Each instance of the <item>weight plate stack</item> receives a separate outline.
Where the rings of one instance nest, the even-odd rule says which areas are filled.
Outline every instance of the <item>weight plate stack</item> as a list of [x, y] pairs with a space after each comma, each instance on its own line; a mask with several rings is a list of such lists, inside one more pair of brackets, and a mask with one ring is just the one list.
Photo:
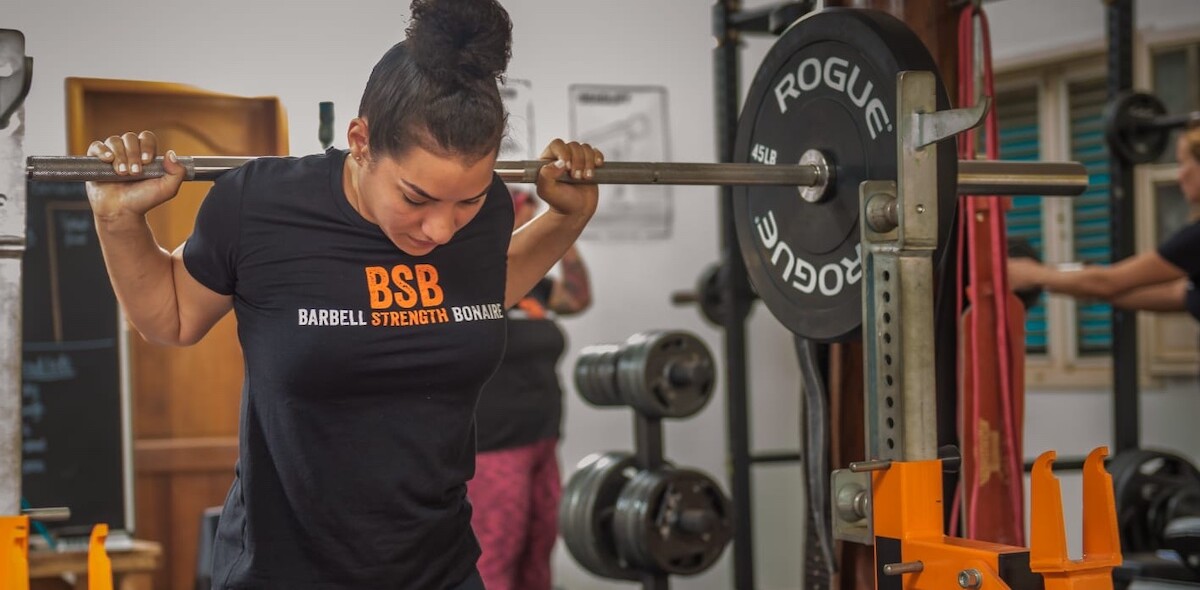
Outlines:
[[638, 473], [620, 493], [613, 522], [617, 552], [631, 567], [642, 571], [675, 575], [693, 575], [705, 571], [715, 563], [732, 537], [731, 504], [716, 482], [702, 472], [688, 469], [663, 468]]
[[702, 340], [686, 332], [670, 331], [653, 331], [636, 334], [627, 340], [618, 356], [617, 369], [618, 390], [624, 401], [647, 418], [682, 418], [691, 416], [703, 409], [711, 398], [715, 383], [715, 363], [709, 350]]
[[637, 468], [632, 454], [618, 452], [590, 455], [581, 461], [564, 488], [559, 508], [559, 525], [560, 533], [569, 552], [584, 569], [600, 577], [621, 580], [637, 580], [638, 572], [626, 566], [618, 556], [613, 534], [613, 514], [621, 491], [635, 475]]
[[620, 347], [615, 345], [598, 345], [586, 347], [581, 350], [575, 366], [574, 377], [576, 388], [582, 398], [593, 405], [603, 407], [621, 406], [625, 403], [620, 394], [616, 378], [617, 358], [620, 353]]

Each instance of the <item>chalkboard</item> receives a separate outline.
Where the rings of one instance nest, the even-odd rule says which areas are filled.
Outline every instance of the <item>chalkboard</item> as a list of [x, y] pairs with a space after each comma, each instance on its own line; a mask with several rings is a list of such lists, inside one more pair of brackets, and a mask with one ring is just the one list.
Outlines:
[[83, 183], [28, 183], [27, 245], [23, 265], [23, 356], [22, 361], [23, 495], [33, 507], [70, 507], [72, 514], [70, 521], [45, 525], [59, 535], [87, 534], [95, 523], [107, 523], [112, 530], [131, 530], [132, 526], [129, 464], [128, 401], [122, 390], [118, 305], [108, 279]]

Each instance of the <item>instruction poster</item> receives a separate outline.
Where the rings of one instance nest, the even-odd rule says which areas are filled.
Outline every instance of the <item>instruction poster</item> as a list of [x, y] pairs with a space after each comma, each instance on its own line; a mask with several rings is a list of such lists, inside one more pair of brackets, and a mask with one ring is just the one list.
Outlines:
[[[607, 161], [669, 162], [667, 123], [667, 93], [664, 87], [650, 86], [588, 85], [576, 84], [569, 87], [570, 125], [571, 138], [588, 143], [602, 150]], [[666, 239], [670, 237], [673, 217], [671, 187], [664, 185], [603, 185], [601, 189], [600, 202], [597, 212], [584, 231], [582, 239], [600, 241], [634, 241]]]
[[532, 88], [530, 80], [507, 79], [500, 89], [502, 99], [509, 115], [507, 133], [502, 142], [498, 159], [502, 161], [535, 159], [533, 114]]
[[[508, 114], [508, 125], [499, 152], [498, 161], [518, 161], [536, 159], [540, 152], [540, 147], [535, 147], [533, 97], [531, 81], [519, 79], [507, 79], [500, 88], [501, 96]], [[515, 183], [509, 183], [511, 187], [519, 187], [529, 191], [535, 191], [534, 186]]]

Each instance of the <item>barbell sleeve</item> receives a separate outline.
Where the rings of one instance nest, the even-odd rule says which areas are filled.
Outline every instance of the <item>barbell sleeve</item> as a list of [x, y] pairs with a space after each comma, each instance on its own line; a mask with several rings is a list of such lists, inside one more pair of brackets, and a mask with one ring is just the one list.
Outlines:
[[[772, 165], [737, 163], [684, 163], [608, 162], [596, 169], [594, 179], [583, 181], [566, 181], [606, 184], [730, 185], [813, 186], [831, 182], [836, 172], [823, 165]], [[1076, 196], [1087, 190], [1088, 178], [1084, 165], [1074, 162], [1029, 162], [965, 160], [959, 162], [958, 193], [995, 195], [1024, 194], [1051, 196]], [[161, 158], [145, 166], [141, 175], [118, 175], [109, 164], [92, 157], [70, 156], [32, 156], [27, 159], [26, 175], [29, 180], [70, 182], [91, 181], [129, 181], [161, 176], [163, 172]], [[213, 180], [228, 170], [250, 161], [253, 157], [181, 156], [178, 161], [187, 169], [186, 180]], [[535, 183], [539, 169], [547, 162], [539, 160], [497, 162], [495, 170], [504, 182]]]
[[958, 165], [958, 175], [957, 192], [961, 195], [1012, 195], [1079, 196], [1088, 189], [1089, 179], [1086, 168], [1079, 162], [1028, 162], [993, 160], [959, 160]]
[[22, 509], [22, 515], [27, 516], [32, 520], [42, 522], [63, 522], [71, 519], [71, 510], [67, 507], [50, 507], [48, 508], [28, 508]]

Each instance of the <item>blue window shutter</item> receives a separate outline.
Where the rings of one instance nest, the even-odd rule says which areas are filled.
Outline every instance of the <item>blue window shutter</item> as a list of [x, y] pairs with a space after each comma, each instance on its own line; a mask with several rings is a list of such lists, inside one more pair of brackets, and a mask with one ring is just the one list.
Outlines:
[[[1077, 261], [1092, 264], [1108, 264], [1112, 261], [1110, 244], [1109, 185], [1108, 150], [1104, 139], [1103, 110], [1107, 97], [1104, 79], [1096, 79], [1068, 84], [1069, 112], [1070, 158], [1083, 164], [1089, 174], [1089, 188], [1082, 196], [1072, 201], [1075, 257]], [[1080, 356], [1096, 356], [1109, 354], [1112, 345], [1111, 322], [1111, 306], [1105, 303], [1094, 303], [1080, 300], [1076, 307], [1077, 351]]]
[[[1039, 138], [1038, 91], [1035, 86], [997, 93], [995, 103], [999, 127], [999, 156], [1001, 160], [1034, 161], [1041, 159]], [[1024, 240], [1037, 252], [1040, 258], [1045, 259], [1042, 232], [1042, 199], [1038, 196], [1017, 196], [1012, 198], [1012, 206], [1005, 216], [1009, 240]], [[1026, 348], [1028, 354], [1046, 354], [1048, 342], [1048, 325], [1045, 295], [1041, 295], [1037, 304], [1026, 312]]]

